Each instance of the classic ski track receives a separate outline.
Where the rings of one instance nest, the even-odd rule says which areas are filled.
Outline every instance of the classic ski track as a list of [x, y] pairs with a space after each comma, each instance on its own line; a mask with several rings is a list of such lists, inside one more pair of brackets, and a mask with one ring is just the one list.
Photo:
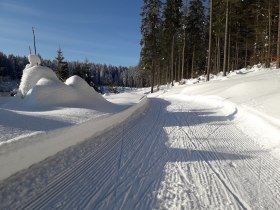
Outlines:
[[[238, 193], [233, 189], [231, 185], [230, 186], [221, 175], [219, 171], [211, 164], [209, 162], [207, 159], [207, 157], [205, 158], [203, 153], [201, 152], [198, 153], [205, 162], [214, 173], [218, 179], [228, 191], [244, 209], [249, 209], [248, 204], [246, 204]], [[191, 131], [193, 134], [193, 135], [197, 141], [198, 144], [200, 144], [199, 146], [192, 141], [191, 141], [195, 149], [200, 149], [204, 150], [208, 149], [204, 147], [196, 136], [197, 132], [195, 133]], [[185, 130], [183, 127], [182, 130], [187, 134], [185, 135], [190, 135]], [[181, 123], [176, 116], [175, 116], [178, 123], [179, 124]], [[220, 197], [217, 197], [217, 199], [222, 200]], [[209, 132], [208, 129], [204, 129], [208, 132]], [[188, 126], [189, 128], [192, 126]], [[198, 116], [197, 119], [199, 119]], [[219, 160], [218, 157], [217, 160]], [[217, 185], [216, 187], [218, 188]], [[187, 121], [186, 123], [188, 123]]]
[[[122, 133], [118, 133], [118, 135], [112, 136], [115, 138], [111, 139], [114, 141], [107, 141], [103, 142], [99, 145], [97, 146], [101, 148], [99, 152], [98, 150], [97, 153], [88, 153], [88, 155], [84, 157], [75, 163], [75, 166], [69, 168], [59, 174], [49, 183], [47, 188], [41, 193], [45, 197], [44, 192], [54, 188], [52, 187], [57, 185], [57, 182], [61, 182], [61, 178], [63, 180], [69, 176], [74, 174], [76, 176], [75, 171], [77, 171], [77, 165], [79, 169], [79, 167], [84, 167], [86, 170], [86, 166], [95, 161], [99, 159], [100, 159], [100, 157], [104, 156], [104, 152], [108, 153], [112, 150], [114, 149], [114, 145], [118, 142], [119, 136]], [[84, 164], [88, 161], [90, 161], [91, 159], [91, 162], [87, 164]], [[36, 197], [39, 195], [35, 195], [35, 198], [35, 199], [39, 199], [37, 198]], [[112, 143], [116, 143], [114, 144], [112, 146]], [[80, 176], [79, 173], [78, 176]], [[109, 148], [110, 150], [107, 149]]]
[[[278, 204], [276, 205], [280, 205], [279, 198], [279, 191], [275, 191], [275, 183], [278, 189], [279, 189], [280, 185], [279, 184], [279, 179], [274, 178], [270, 181], [271, 185], [272, 186], [268, 186], [265, 182], [271, 179], [271, 177], [275, 177], [275, 174], [279, 174], [279, 166], [278, 168], [268, 162], [271, 158], [268, 153], [263, 153], [264, 158], [263, 156], [262, 159], [267, 163], [263, 165], [265, 165], [267, 170], [261, 170], [266, 172], [270, 172], [270, 176], [266, 176], [266, 181], [263, 183], [264, 185], [270, 189], [270, 193], [274, 196], [272, 198], [274, 202]], [[230, 137], [234, 137], [235, 140], [239, 139], [241, 138], [237, 138], [238, 133], [243, 133], [239, 131], [239, 130], [232, 122], [228, 125], [233, 129], [227, 129], [226, 131], [228, 135], [221, 139], [225, 148], [228, 152], [232, 152], [232, 149], [239, 145], [243, 145], [240, 147], [242, 150], [242, 146], [248, 150], [248, 149], [252, 151], [256, 150], [256, 146], [254, 147], [251, 145], [255, 145], [251, 140], [247, 139], [247, 141], [242, 140], [242, 139], [238, 141], [234, 141], [235, 145], [228, 146], [228, 141], [225, 141]], [[257, 169], [259, 164], [256, 159], [255, 161], [249, 160], [245, 158], [243, 161], [247, 166], [252, 173], [253, 176], [257, 179], [259, 176], [258, 172], [256, 169], [256, 167]], [[234, 191], [238, 192], [238, 190], [235, 186], [230, 180], [231, 180], [225, 170], [218, 170], [222, 172], [221, 175], [226, 178], [227, 181], [229, 181], [230, 185], [234, 190]], [[196, 116], [195, 118], [198, 119], [203, 127], [207, 127], [209, 125], [206, 125], [202, 122], [200, 117]], [[217, 150], [210, 144], [208, 144], [207, 147], [210, 146], [211, 150], [217, 152]], [[231, 130], [236, 130], [239, 132], [232, 132], [231, 134]], [[194, 137], [199, 140], [201, 137], [199, 136]], [[209, 136], [213, 136], [213, 133], [210, 133]], [[220, 128], [219, 126], [219, 128], [214, 131], [217, 132]], [[194, 132], [194, 133], [199, 135], [199, 132]], [[208, 139], [207, 143], [211, 142]], [[203, 146], [202, 142], [200, 141], [201, 145]], [[221, 128], [225, 129], [225, 126]], [[242, 178], [242, 176], [239, 177]]]
[[[233, 191], [222, 178], [217, 170], [213, 168], [213, 167], [204, 156], [202, 152], [200, 152], [207, 149], [200, 144], [199, 145], [199, 140], [200, 139], [196, 138], [196, 133], [194, 133], [191, 129], [191, 125], [190, 127], [188, 120], [184, 121], [188, 124], [188, 128], [190, 132], [191, 132], [193, 137], [197, 140], [198, 144], [196, 144], [192, 141], [189, 133], [181, 126], [181, 130], [183, 131], [190, 141], [195, 150], [199, 151], [197, 152], [203, 162], [204, 163], [202, 167], [203, 170], [207, 170], [204, 168], [208, 166], [211, 170], [216, 176], [220, 182], [228, 191], [228, 192], [232, 194], [233, 196], [237, 201], [237, 202], [241, 204], [241, 206], [245, 206], [244, 205], [238, 195], [234, 192]], [[216, 200], [215, 203], [221, 203], [222, 199], [219, 193], [216, 197], [212, 197]], [[200, 176], [205, 174], [199, 174], [199, 182], [202, 183], [208, 178], [206, 177], [202, 177]], [[180, 125], [182, 124], [182, 121], [179, 120], [176, 115], [174, 115], [174, 118], [179, 126]], [[214, 189], [215, 188], [218, 190], [216, 191], [220, 191], [219, 186], [215, 181]], [[195, 118], [197, 119], [192, 119], [191, 122], [195, 122], [199, 119]], [[182, 170], [179, 171], [182, 173]]]
[[[159, 194], [167, 197], [174, 196], [174, 203], [167, 203], [171, 207], [176, 208], [199, 209], [209, 209], [224, 208], [229, 209], [272, 208], [280, 205], [280, 185], [279, 164], [270, 164], [271, 156], [267, 153], [258, 154], [258, 147], [249, 139], [231, 122], [222, 115], [221, 121], [215, 118], [207, 122], [207, 112], [202, 113], [207, 106], [196, 102], [183, 104], [181, 102], [164, 99], [164, 94], [159, 98], [153, 98], [144, 114], [128, 120], [99, 137], [94, 138], [72, 148], [71, 152], [63, 151], [56, 156], [42, 162], [42, 167], [49, 166], [48, 162], [55, 162], [55, 158], [62, 160], [75, 152], [79, 153], [80, 159], [74, 160], [72, 166], [60, 169], [53, 177], [48, 177], [49, 181], [42, 189], [38, 189], [26, 198], [16, 197], [9, 202], [0, 204], [0, 209], [43, 209], [56, 208], [71, 209], [75, 208], [82, 209], [163, 209], [164, 200], [157, 199]], [[230, 160], [223, 159], [223, 153], [233, 153], [237, 158], [237, 166], [246, 167], [247, 173], [237, 167], [236, 169], [229, 166]], [[258, 192], [264, 188], [270, 195], [254, 198], [255, 184], [259, 184]], [[27, 174], [37, 168], [41, 168], [40, 163], [19, 174], [33, 177]], [[180, 195], [180, 191], [168, 191], [178, 184], [186, 191]], [[247, 159], [243, 155], [257, 156], [262, 159], [261, 168], [257, 158]], [[213, 115], [221, 114], [221, 110], [214, 110]], [[16, 185], [12, 185], [10, 191], [17, 190]], [[5, 186], [0, 188], [0, 193], [5, 190]], [[181, 152], [173, 148], [182, 148]], [[10, 180], [16, 181], [16, 177]]]
[[[120, 174], [123, 174], [125, 172], [127, 173], [126, 170], [128, 168], [129, 164], [135, 164], [135, 162], [132, 162], [136, 159], [137, 160], [136, 156], [140, 156], [144, 155], [139, 152], [145, 148], [146, 147], [142, 146], [148, 142], [143, 140], [146, 138], [143, 138], [143, 133], [139, 133], [139, 134], [135, 136], [136, 132], [135, 134], [133, 127], [132, 130], [129, 131], [125, 134], [124, 139], [126, 143], [131, 142], [138, 142], [138, 145], [135, 151], [133, 151], [129, 159], [121, 165], [120, 172]], [[135, 175], [135, 171], [131, 171], [131, 172], [127, 174], [126, 173], [126, 179], [116, 184], [115, 188], [119, 188], [120, 187], [124, 184], [126, 184], [128, 189], [133, 183], [133, 181], [132, 181], [129, 183], [125, 183], [129, 177], [135, 177], [135, 180], [138, 176]], [[101, 201], [105, 199], [111, 194], [113, 193], [114, 189], [110, 189], [106, 194], [102, 196], [102, 199], [98, 199]], [[155, 124], [158, 120], [159, 115], [154, 122], [152, 127], [151, 125], [150, 128], [151, 128], [145, 135], [145, 136], [149, 136], [151, 132], [153, 127], [155, 127]], [[139, 165], [140, 169], [142, 168], [141, 165], [142, 164], [141, 162], [135, 165], [137, 166], [133, 168], [138, 168]], [[139, 145], [139, 142], [137, 141], [141, 140], [142, 138], [142, 140]], [[133, 141], [128, 141], [131, 139], [133, 139]], [[131, 151], [129, 150], [125, 150], [124, 148], [124, 151]], [[89, 196], [91, 196], [90, 194], [89, 192]], [[99, 203], [95, 204], [98, 205], [98, 204]], [[160, 113], [159, 111], [158, 114]]]
[[[79, 170], [79, 174], [77, 176], [73, 177], [72, 176], [66, 179], [65, 178], [65, 174], [62, 175], [58, 177], [57, 177], [55, 181], [58, 180], [59, 184], [55, 183], [57, 182], [52, 182], [49, 186], [45, 191], [41, 193], [42, 196], [46, 196], [46, 192], [48, 192], [49, 189], [51, 189], [50, 196], [47, 196], [49, 199], [41, 202], [43, 202], [44, 203], [40, 203], [35, 206], [34, 207], [35, 204], [33, 203], [32, 206], [28, 206], [28, 208], [31, 207], [37, 208], [41, 207], [49, 201], [54, 198], [55, 193], [59, 191], [62, 192], [63, 192], [64, 189], [66, 190], [67, 186], [66, 184], [65, 185], [62, 183], [67, 183], [68, 183], [70, 179], [72, 179], [80, 177], [83, 175], [83, 170], [82, 172], [80, 168]], [[99, 154], [101, 155], [97, 157], [94, 160], [87, 164], [83, 163], [87, 161], [83, 161], [79, 162], [78, 167], [79, 165], [82, 167], [86, 170], [88, 170], [87, 167], [87, 165], [89, 165], [96, 160], [100, 158], [100, 156], [104, 156], [103, 152]], [[115, 144], [113, 145], [111, 144], [110, 150], [106, 150], [109, 148], [105, 147], [104, 148], [103, 150], [107, 152], [106, 154], [110, 152], [114, 147], [117, 142], [114, 141]], [[133, 154], [134, 154], [134, 157], [139, 151], [140, 148], [141, 150], [141, 145], [139, 145], [137, 149]], [[85, 159], [89, 161], [92, 157], [90, 154], [89, 157], [85, 157], [87, 158]], [[74, 175], [77, 169], [74, 168], [73, 171]], [[117, 136], [112, 140], [117, 140], [118, 138], [118, 136]], [[140, 132], [138, 137], [140, 137], [143, 135]], [[71, 170], [66, 173], [70, 173], [71, 176], [72, 174]], [[31, 199], [30, 203], [31, 203], [35, 201]], [[60, 179], [63, 179], [63, 182], [61, 182], [60, 183]], [[151, 130], [154, 126], [150, 126]], [[116, 153], [120, 152], [118, 151], [120, 150], [116, 150]], [[158, 121], [156, 120], [153, 122], [155, 123]], [[33, 198], [35, 199], [37, 199], [39, 198], [36, 196], [37, 198]], [[160, 114], [159, 110], [157, 113]], [[145, 141], [141, 141], [144, 143], [145, 143]], [[58, 190], [54, 190], [54, 188], [56, 189]], [[28, 204], [25, 206], [26, 208]], [[121, 166], [124, 168], [126, 167]], [[108, 162], [108, 161], [109, 160], [105, 161]], [[110, 144], [106, 145], [107, 146]], [[64, 188], [61, 187], [66, 187]], [[81, 192], [76, 192], [79, 193]]]
[[[37, 195], [35, 196], [33, 200], [29, 201], [30, 202], [21, 208], [25, 209], [29, 208], [32, 209], [38, 209], [43, 207], [50, 200], [55, 198], [55, 196], [59, 195], [58, 192], [64, 192], [69, 186], [70, 180], [74, 179], [78, 179], [78, 178], [83, 176], [86, 171], [89, 170], [88, 166], [96, 160], [100, 159], [103, 155], [105, 155], [110, 152], [113, 148], [112, 146], [116, 145], [118, 141], [111, 141], [110, 144], [105, 145], [107, 146], [102, 147], [102, 150], [99, 150], [100, 155], [96, 155], [95, 154], [96, 158], [91, 157], [91, 155], [87, 157], [82, 161], [65, 174], [60, 175], [52, 182], [47, 187], [44, 191], [40, 193], [39, 197], [46, 198], [48, 199], [39, 200]], [[117, 137], [112, 140], [117, 140]], [[20, 205], [18, 208], [21, 209]], [[92, 155], [94, 154], [93, 152]]]
[[[261, 174], [264, 175], [263, 181], [261, 181], [261, 185], [265, 185], [262, 187], [265, 189], [269, 189], [271, 194], [273, 195], [271, 199], [280, 207], [280, 200], [279, 202], [280, 195], [279, 190], [275, 192], [275, 186], [278, 190], [280, 188], [280, 184], [279, 168], [279, 164], [271, 164], [271, 160], [274, 162], [278, 162], [280, 161], [272, 160], [271, 156], [267, 152], [263, 152], [260, 154], [258, 154], [262, 161], [262, 169]], [[235, 123], [230, 123], [230, 128], [232, 128], [227, 130], [228, 135], [221, 139], [225, 148], [228, 152], [232, 152], [232, 149], [238, 146], [241, 148], [246, 148], [247, 150], [254, 151], [261, 149], [251, 141], [248, 137], [246, 141], [236, 137], [241, 133], [244, 135], [234, 124]], [[258, 170], [256, 170], [259, 166], [258, 158], [253, 160], [244, 158], [243, 161], [254, 177], [258, 179], [259, 175]], [[232, 142], [235, 144], [228, 146], [228, 142], [230, 136], [234, 137], [234, 139], [238, 139], [239, 141], [229, 141]], [[223, 175], [230, 181], [231, 179], [228, 178], [228, 174], [223, 170], [221, 170]], [[216, 148], [208, 144], [214, 152]], [[233, 183], [231, 186], [236, 189]], [[278, 175], [276, 179], [275, 177], [276, 173]], [[197, 119], [201, 120], [198, 116]], [[267, 202], [266, 200], [261, 202]], [[234, 130], [237, 132], [232, 132]], [[269, 186], [268, 181], [270, 184]], [[211, 141], [206, 141], [209, 142]]]

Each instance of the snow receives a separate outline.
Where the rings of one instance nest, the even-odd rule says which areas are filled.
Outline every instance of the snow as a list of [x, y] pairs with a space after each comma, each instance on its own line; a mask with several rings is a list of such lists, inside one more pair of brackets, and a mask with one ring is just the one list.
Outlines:
[[[47, 132], [33, 133], [32, 136], [21, 137], [20, 139], [16, 138], [6, 141], [0, 145], [0, 165], [1, 171], [0, 176], [0, 180], [6, 178], [14, 173], [27, 168], [33, 164], [43, 160], [48, 157], [54, 155], [58, 152], [64, 149], [82, 142], [91, 137], [95, 136], [101, 132], [105, 132], [120, 123], [127, 119], [136, 112], [141, 112], [147, 104], [146, 97], [141, 102], [123, 111], [117, 113], [109, 117], [104, 117], [97, 120], [96, 117], [83, 123], [77, 125], [73, 127], [67, 127]], [[39, 120], [36, 124], [41, 122]]]
[[55, 74], [54, 71], [47, 67], [41, 66], [39, 65], [41, 62], [39, 57], [35, 55], [29, 55], [28, 57], [30, 64], [27, 64], [25, 70], [24, 68], [23, 73], [19, 88], [19, 92], [21, 97], [25, 97], [27, 95], [28, 91], [32, 89], [41, 78], [44, 78], [58, 81], [58, 79]]
[[[128, 103], [123, 101], [127, 96], [123, 99], [119, 99], [113, 103], [107, 100], [99, 94], [82, 79], [78, 76], [73, 76], [67, 79], [64, 83], [58, 79], [53, 70], [47, 67], [40, 66], [39, 57], [33, 55], [29, 57], [30, 64], [28, 64], [24, 70], [19, 89], [19, 93], [20, 97], [7, 98], [7, 100], [0, 100], [0, 111], [1, 115], [0, 122], [0, 129], [1, 133], [0, 140], [0, 180], [6, 178], [12, 174], [48, 157], [70, 146], [83, 141], [87, 138], [112, 127], [117, 123], [126, 119], [137, 110], [145, 106], [146, 102], [145, 99], [138, 103], [143, 96], [143, 94], [134, 95], [130, 94], [132, 101]], [[137, 106], [131, 106], [137, 103]]]
[[236, 110], [237, 114], [233, 117], [241, 130], [242, 130], [254, 139], [256, 143], [269, 150], [273, 153], [275, 157], [280, 158], [279, 147], [280, 149], [280, 112], [278, 108], [280, 105], [280, 76], [279, 69], [265, 69], [259, 66], [255, 66], [251, 69], [242, 69], [231, 73], [227, 76], [227, 80], [224, 80], [220, 77], [215, 78], [215, 80], [208, 83], [203, 82], [198, 84], [188, 86], [187, 88], [181, 88], [181, 93], [188, 97], [193, 96], [195, 100], [205, 101], [205, 103], [216, 103], [216, 107], [222, 107], [229, 115], [231, 110]]
[[26, 68], [31, 68], [29, 67], [37, 66], [41, 64], [41, 60], [39, 56], [37, 55], [30, 55], [32, 54], [28, 55], [29, 64], [27, 64]]
[[280, 69], [265, 69], [260, 65], [232, 72], [225, 77], [211, 75], [212, 80], [205, 83], [205, 77], [185, 81], [184, 86], [177, 83], [172, 87], [168, 84], [159, 88], [157, 92], [150, 94], [147, 88], [126, 90], [124, 93], [99, 95], [78, 76], [71, 77], [64, 84], [50, 73], [43, 72], [43, 67], [36, 64], [25, 69], [26, 74], [22, 81], [23, 98], [17, 97], [0, 100], [0, 129], [2, 135], [0, 141], [0, 198], [0, 208], [18, 209], [23, 207], [29, 209], [39, 208], [88, 209], [247, 209], [279, 209], [280, 149]]

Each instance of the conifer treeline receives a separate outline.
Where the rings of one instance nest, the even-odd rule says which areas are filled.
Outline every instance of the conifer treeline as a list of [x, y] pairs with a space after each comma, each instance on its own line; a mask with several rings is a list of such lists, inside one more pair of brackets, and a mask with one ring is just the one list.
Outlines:
[[[140, 66], [143, 71], [149, 72], [150, 78], [150, 83], [153, 92], [153, 86], [168, 83], [172, 83], [174, 80], [179, 81], [183, 78], [191, 78], [202, 74], [206, 74], [208, 62], [210, 72], [215, 74], [224, 70], [225, 74], [231, 70], [237, 69], [258, 63], [262, 63], [269, 67], [272, 61], [279, 61], [277, 54], [277, 46], [280, 46], [280, 34], [278, 37], [279, 7], [279, 0], [209, 0], [205, 2], [201, 0], [144, 0], [141, 14], [142, 18], [141, 32], [142, 36], [141, 45], [142, 45]], [[209, 33], [209, 6], [212, 2], [212, 18], [211, 33]], [[211, 45], [211, 52], [207, 51]], [[209, 44], [209, 35], [212, 36]], [[210, 57], [209, 63], [208, 56]]]
[[[59, 78], [64, 81], [69, 77], [73, 75], [78, 75], [87, 81], [90, 85], [95, 87], [100, 86], [118, 86], [137, 87], [141, 87], [146, 84], [142, 82], [146, 79], [142, 79], [143, 75], [140, 75], [138, 71], [135, 71], [136, 67], [130, 67], [116, 66], [103, 64], [99, 64], [91, 63], [87, 60], [83, 62], [73, 61], [65, 61], [63, 55], [62, 50], [58, 49], [56, 58], [54, 60], [50, 60], [42, 59], [42, 65], [47, 66], [54, 70]], [[22, 71], [29, 62], [26, 56], [19, 56], [9, 55], [7, 56], [0, 51], [0, 81], [15, 80], [20, 80], [22, 75]]]

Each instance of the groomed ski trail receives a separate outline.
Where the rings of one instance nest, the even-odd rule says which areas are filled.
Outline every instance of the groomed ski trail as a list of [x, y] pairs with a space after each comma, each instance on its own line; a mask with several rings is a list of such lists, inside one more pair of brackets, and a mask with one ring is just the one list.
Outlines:
[[159, 97], [149, 99], [149, 106], [144, 113], [132, 117], [123, 123], [106, 133], [63, 151], [52, 157], [34, 166], [11, 177], [0, 184], [0, 209], [280, 209], [280, 163], [272, 158], [269, 154], [257, 145], [232, 122], [230, 118], [224, 115], [221, 109], [196, 101], [185, 101], [163, 95]]

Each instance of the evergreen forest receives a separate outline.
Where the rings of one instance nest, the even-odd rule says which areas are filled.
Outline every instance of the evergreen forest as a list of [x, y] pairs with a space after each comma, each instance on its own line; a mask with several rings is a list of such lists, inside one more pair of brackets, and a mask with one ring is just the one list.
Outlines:
[[[62, 50], [58, 48], [55, 60], [48, 60], [42, 59], [42, 64], [55, 70], [59, 78], [63, 81], [73, 75], [78, 75], [85, 79], [91, 86], [96, 87], [105, 85], [112, 86], [146, 87], [151, 85], [151, 93], [156, 86], [169, 83], [173, 85], [173, 81], [179, 81], [183, 79], [194, 78], [201, 75], [207, 75], [207, 81], [210, 74], [217, 74], [221, 72], [225, 76], [232, 70], [249, 67], [256, 64], [261, 64], [269, 68], [273, 62], [279, 67], [280, 57], [280, 0], [160, 0], [143, 0], [143, 6], [139, 9], [141, 17], [141, 23], [140, 30], [142, 37], [140, 41], [141, 49], [139, 63], [133, 67], [125, 67], [90, 63], [86, 58], [84, 62], [65, 61]], [[0, 52], [0, 80], [20, 80], [24, 67], [28, 62], [27, 57], [7, 55]]]
[[208, 81], [210, 73], [217, 74], [223, 72], [224, 77], [229, 71], [246, 67], [261, 63], [268, 68], [274, 61], [279, 67], [280, 49], [280, 0], [210, 0], [206, 1], [200, 0], [144, 0], [144, 4], [141, 11], [142, 21], [141, 28], [142, 38], [141, 43], [142, 47], [141, 54], [141, 68], [149, 72], [152, 91], [154, 86], [161, 84], [169, 83], [173, 84], [173, 81], [179, 81], [184, 78], [193, 78], [203, 74], [207, 76]]

